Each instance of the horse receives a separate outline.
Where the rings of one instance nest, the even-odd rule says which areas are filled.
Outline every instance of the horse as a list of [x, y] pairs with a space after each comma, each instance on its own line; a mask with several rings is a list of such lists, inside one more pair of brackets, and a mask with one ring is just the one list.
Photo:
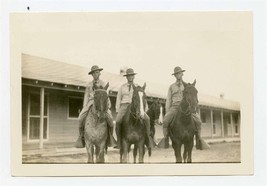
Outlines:
[[95, 162], [98, 163], [105, 163], [104, 152], [106, 146], [106, 142], [108, 137], [108, 125], [105, 118], [105, 112], [107, 111], [108, 107], [107, 105], [108, 99], [107, 89], [109, 85], [109, 83], [107, 83], [107, 84], [104, 88], [100, 87], [93, 86], [94, 94], [94, 102], [92, 106], [90, 108], [86, 117], [85, 122], [85, 128], [84, 132], [85, 144], [88, 156], [88, 163], [94, 163], [94, 154], [95, 156]]
[[158, 122], [160, 114], [161, 108], [162, 107], [158, 100], [156, 101], [154, 100], [152, 104], [150, 106], [147, 112], [146, 112], [150, 119], [150, 136], [151, 136], [153, 140], [155, 136], [155, 122]]
[[194, 137], [196, 129], [191, 114], [196, 112], [196, 107], [198, 103], [198, 99], [197, 94], [198, 92], [196, 88], [195, 89], [196, 79], [192, 84], [188, 83], [183, 83], [184, 85], [183, 97], [176, 115], [170, 125], [169, 130], [170, 137], [172, 141], [172, 146], [174, 150], [176, 159], [176, 163], [182, 163], [181, 151], [181, 147], [184, 143], [184, 150], [183, 157], [184, 163], [191, 163], [192, 161], [192, 150], [194, 143]]
[[146, 136], [146, 130], [143, 117], [144, 117], [145, 111], [146, 101], [146, 97], [145, 90], [146, 84], [144, 84], [143, 87], [133, 85], [133, 92], [132, 101], [129, 105], [125, 114], [123, 118], [122, 117], [121, 130], [121, 139], [122, 143], [120, 151], [120, 161], [121, 163], [125, 163], [129, 162], [129, 155], [130, 149], [132, 144], [134, 144], [133, 156], [134, 158], [134, 163], [136, 163], [137, 151], [139, 152], [139, 163], [144, 163], [145, 146]]

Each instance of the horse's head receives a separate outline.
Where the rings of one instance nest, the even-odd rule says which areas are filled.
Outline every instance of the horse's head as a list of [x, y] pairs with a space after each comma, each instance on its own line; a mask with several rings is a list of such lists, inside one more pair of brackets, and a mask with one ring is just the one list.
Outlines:
[[146, 96], [145, 91], [146, 83], [144, 83], [143, 87], [133, 85], [133, 88], [134, 92], [133, 90], [132, 103], [132, 107], [131, 112], [135, 113], [136, 116], [141, 116], [143, 118], [145, 113], [146, 101]]
[[158, 100], [157, 101], [153, 101], [153, 102], [150, 107], [150, 109], [154, 118], [152, 118], [156, 120], [159, 119], [160, 114], [161, 110], [159, 109], [161, 109], [161, 105]]
[[107, 89], [109, 85], [109, 83], [107, 83], [105, 87], [99, 86], [100, 87], [94, 86], [94, 102], [95, 108], [98, 113], [100, 113], [100, 117], [103, 117], [105, 113], [108, 109], [108, 98]]
[[198, 104], [198, 94], [197, 96], [198, 92], [196, 88], [195, 89], [196, 80], [194, 80], [194, 82], [192, 84], [188, 83], [184, 83], [184, 87], [185, 87], [183, 92], [183, 96], [186, 101], [189, 104], [189, 108], [191, 113], [195, 113], [196, 112], [196, 108]]

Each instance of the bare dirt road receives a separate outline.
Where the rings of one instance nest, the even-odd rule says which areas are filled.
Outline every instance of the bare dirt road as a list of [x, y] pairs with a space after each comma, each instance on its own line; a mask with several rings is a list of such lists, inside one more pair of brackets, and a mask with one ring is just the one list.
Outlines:
[[[196, 150], [194, 147], [192, 154], [192, 162], [195, 163], [237, 163], [241, 161], [240, 152], [240, 142], [231, 142], [229, 143], [225, 143], [211, 144], [210, 149], [202, 150]], [[68, 155], [54, 156], [32, 156], [23, 158], [23, 163], [44, 163], [48, 164], [52, 163], [69, 163], [73, 164], [80, 163], [87, 163], [87, 156], [85, 148], [84, 153]], [[167, 149], [161, 149], [157, 148], [153, 149], [152, 153], [152, 157], [148, 158], [147, 152], [145, 158], [145, 163], [175, 163], [175, 158], [173, 149], [171, 147]], [[115, 149], [110, 149], [106, 155], [105, 154], [105, 159], [106, 163], [119, 163], [119, 150]], [[130, 162], [133, 162], [132, 153], [130, 153]]]

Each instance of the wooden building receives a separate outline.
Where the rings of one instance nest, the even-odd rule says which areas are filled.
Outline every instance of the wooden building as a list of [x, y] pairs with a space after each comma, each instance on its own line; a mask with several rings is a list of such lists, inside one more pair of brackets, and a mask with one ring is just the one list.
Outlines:
[[[44, 148], [48, 146], [52, 146], [56, 148], [72, 147], [78, 136], [78, 117], [79, 113], [82, 108], [83, 98], [85, 87], [88, 82], [92, 80], [88, 73], [90, 69], [81, 66], [73, 65], [25, 54], [22, 54], [22, 134], [23, 150], [32, 149]], [[202, 136], [210, 138], [240, 137], [240, 110], [239, 103], [209, 96], [199, 95], [199, 111], [203, 122], [202, 127]], [[116, 95], [119, 88], [122, 84], [126, 82], [126, 78], [119, 74], [114, 74], [102, 71], [101, 79], [110, 83], [109, 89], [109, 93], [112, 106], [112, 114], [115, 120], [116, 115], [115, 110]], [[167, 91], [153, 83], [147, 82], [147, 87], [146, 91], [148, 98], [149, 104], [155, 99], [159, 99], [164, 104]], [[142, 85], [144, 81], [136, 79], [137, 83]]]

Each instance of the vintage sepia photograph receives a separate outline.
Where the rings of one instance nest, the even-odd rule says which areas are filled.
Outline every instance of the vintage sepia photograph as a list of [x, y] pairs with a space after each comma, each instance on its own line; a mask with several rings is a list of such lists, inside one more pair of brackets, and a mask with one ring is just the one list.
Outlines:
[[77, 175], [85, 176], [104, 175], [220, 175], [251, 174], [253, 170], [253, 84], [252, 71], [253, 67], [252, 50], [252, 12], [246, 11], [207, 12], [112, 12], [34, 13], [10, 13], [10, 48], [12, 93], [16, 98], [11, 101], [12, 116], [11, 123], [11, 145], [12, 167], [14, 175], [60, 175], [64, 176]]

